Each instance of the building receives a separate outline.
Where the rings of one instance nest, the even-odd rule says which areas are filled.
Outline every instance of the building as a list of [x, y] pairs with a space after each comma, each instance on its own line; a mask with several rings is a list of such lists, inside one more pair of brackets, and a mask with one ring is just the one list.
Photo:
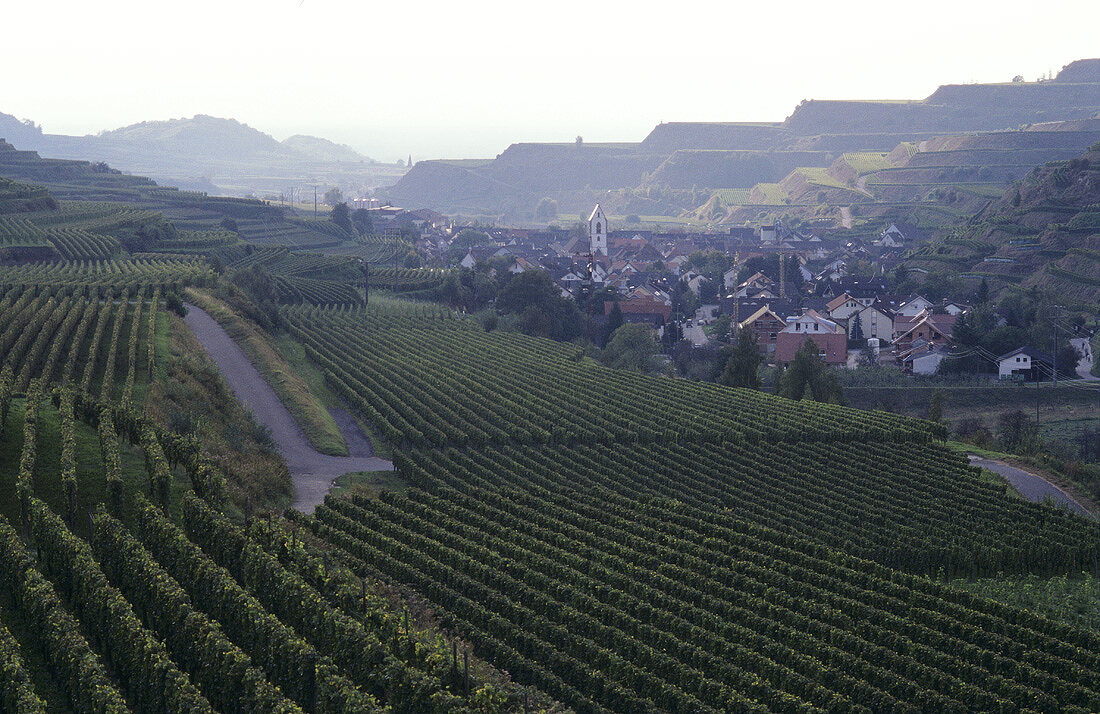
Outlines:
[[594, 255], [599, 254], [606, 257], [609, 256], [608, 245], [608, 226], [606, 217], [603, 212], [600, 204], [596, 204], [589, 218], [590, 246], [590, 252]]
[[765, 304], [759, 308], [747, 318], [738, 324], [739, 329], [751, 330], [756, 338], [759, 348], [769, 355], [774, 354], [778, 335], [786, 326], [786, 322], [781, 316], [771, 309], [771, 305]]
[[892, 336], [894, 313], [882, 301], [876, 301], [875, 303], [860, 310], [857, 317], [850, 319], [856, 319], [860, 321], [861, 330], [865, 339], [875, 338], [887, 341], [891, 340]]
[[835, 322], [825, 318], [814, 310], [808, 309], [801, 316], [788, 318], [784, 329], [777, 334], [775, 356], [777, 362], [785, 364], [790, 362], [797, 351], [808, 338], [822, 350], [824, 361], [830, 365], [847, 365], [847, 334], [844, 328]]
[[[617, 302], [623, 316], [624, 322], [649, 324], [655, 326], [664, 324], [671, 319], [671, 307], [658, 299], [643, 293], [635, 292], [634, 294]], [[609, 316], [616, 302], [607, 300], [604, 305], [604, 314]]]
[[899, 312], [894, 318], [893, 329], [893, 341], [899, 355], [910, 350], [917, 340], [923, 340], [936, 345], [946, 345], [950, 339], [957, 316], [942, 314], [934, 314], [926, 310], [912, 317], [906, 316]]
[[896, 311], [899, 318], [902, 317], [914, 317], [923, 312], [932, 310], [934, 306], [932, 302], [921, 296], [917, 295], [910, 298], [902, 302]]
[[949, 349], [944, 346], [937, 346], [930, 343], [923, 343], [918, 347], [911, 350], [902, 360], [904, 371], [908, 373], [922, 375], [933, 375], [938, 371], [940, 364], [949, 354]]
[[1031, 381], [1036, 381], [1053, 374], [1053, 357], [1049, 354], [1026, 346], [1019, 348], [997, 358], [998, 374], [1000, 379], [1019, 379]]

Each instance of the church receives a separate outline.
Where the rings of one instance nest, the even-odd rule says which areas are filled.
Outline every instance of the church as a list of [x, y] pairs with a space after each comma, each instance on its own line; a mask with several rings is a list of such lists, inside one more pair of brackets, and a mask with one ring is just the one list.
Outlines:
[[609, 255], [608, 246], [608, 229], [607, 220], [600, 205], [597, 203], [588, 220], [589, 224], [590, 240], [590, 244], [589, 249], [593, 256], [600, 255], [607, 257]]

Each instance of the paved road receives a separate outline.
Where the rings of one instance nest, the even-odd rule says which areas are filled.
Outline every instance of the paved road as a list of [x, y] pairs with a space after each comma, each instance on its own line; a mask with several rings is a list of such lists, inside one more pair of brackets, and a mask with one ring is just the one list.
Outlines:
[[1077, 370], [1078, 375], [1083, 379], [1089, 381], [1095, 381], [1100, 380], [1100, 377], [1092, 376], [1091, 371], [1093, 365], [1095, 356], [1093, 355], [1089, 338], [1081, 338], [1071, 338], [1070, 343], [1082, 356], [1078, 363]]
[[1001, 475], [1027, 499], [1033, 502], [1038, 502], [1047, 496], [1053, 498], [1056, 503], [1066, 509], [1084, 516], [1090, 516], [1089, 512], [1065, 492], [1055, 485], [1036, 475], [998, 461], [981, 458], [970, 454], [969, 458], [972, 465], [980, 466]]
[[187, 305], [188, 312], [185, 321], [216, 365], [241, 403], [255, 415], [256, 420], [270, 428], [273, 437], [290, 471], [294, 485], [293, 509], [309, 513], [321, 503], [336, 477], [348, 472], [393, 470], [393, 462], [372, 456], [369, 443], [353, 419], [344, 412], [334, 415], [349, 446], [350, 457], [330, 456], [317, 452], [308, 441], [302, 429], [237, 344], [213, 318], [196, 306]]
[[689, 340], [694, 346], [698, 347], [705, 346], [709, 340], [700, 324], [694, 323], [691, 327], [683, 326], [683, 334], [684, 338]]

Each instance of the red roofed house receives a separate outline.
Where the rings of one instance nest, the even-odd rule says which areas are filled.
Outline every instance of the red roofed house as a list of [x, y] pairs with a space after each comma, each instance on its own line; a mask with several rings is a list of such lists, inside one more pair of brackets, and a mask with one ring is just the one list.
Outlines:
[[786, 327], [777, 334], [775, 353], [776, 362], [785, 364], [789, 363], [806, 339], [810, 339], [823, 351], [825, 364], [834, 365], [845, 365], [847, 361], [847, 334], [845, 329], [836, 323], [823, 317], [814, 310], [810, 309], [805, 311], [801, 316], [788, 318]]
[[[623, 315], [624, 321], [634, 323], [642, 322], [655, 325], [655, 324], [667, 322], [671, 317], [671, 307], [658, 299], [644, 295], [636, 294], [619, 301], [618, 304]], [[615, 303], [611, 300], [604, 303], [604, 315], [609, 315]]]

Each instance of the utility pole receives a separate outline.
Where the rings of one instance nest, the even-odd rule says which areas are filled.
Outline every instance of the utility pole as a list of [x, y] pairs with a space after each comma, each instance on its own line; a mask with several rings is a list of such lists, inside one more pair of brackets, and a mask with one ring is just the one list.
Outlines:
[[779, 275], [780, 279], [779, 291], [780, 293], [780, 299], [785, 299], [785, 265], [784, 254], [781, 249], [778, 254], [779, 255], [780, 271]]
[[735, 278], [734, 279], [734, 296], [735, 298], [733, 327], [731, 335], [731, 342], [737, 338], [739, 332], [740, 316], [739, 305], [740, 307], [740, 290], [737, 281], [739, 273], [739, 251], [734, 255], [734, 263], [733, 265]]
[[1057, 310], [1054, 321], [1054, 338], [1052, 354], [1053, 356], [1053, 387], [1057, 388], [1058, 372], [1058, 357], [1057, 353], [1058, 349], [1058, 331], [1060, 315], [1060, 306], [1054, 306], [1054, 309]]

